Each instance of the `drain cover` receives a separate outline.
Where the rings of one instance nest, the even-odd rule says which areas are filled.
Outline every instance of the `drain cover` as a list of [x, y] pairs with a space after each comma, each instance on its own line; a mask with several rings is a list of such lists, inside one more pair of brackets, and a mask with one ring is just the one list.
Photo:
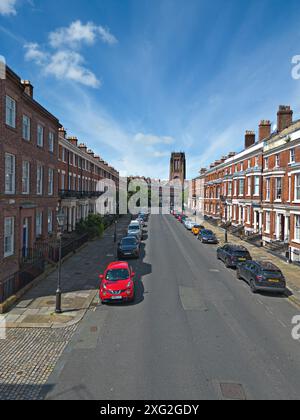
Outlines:
[[98, 332], [98, 328], [95, 326], [93, 327], [91, 327], [90, 330], [91, 333], [97, 333]]
[[228, 400], [239, 400], [244, 401], [247, 399], [246, 396], [243, 386], [241, 384], [231, 383], [221, 383], [220, 385], [221, 391], [223, 398], [227, 399]]

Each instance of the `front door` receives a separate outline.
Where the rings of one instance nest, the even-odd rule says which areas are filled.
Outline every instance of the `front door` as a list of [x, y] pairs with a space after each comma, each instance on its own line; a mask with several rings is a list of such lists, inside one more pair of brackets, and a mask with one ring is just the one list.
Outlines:
[[23, 221], [23, 237], [22, 250], [22, 254], [24, 258], [27, 258], [29, 254], [29, 222], [28, 218], [25, 218]]

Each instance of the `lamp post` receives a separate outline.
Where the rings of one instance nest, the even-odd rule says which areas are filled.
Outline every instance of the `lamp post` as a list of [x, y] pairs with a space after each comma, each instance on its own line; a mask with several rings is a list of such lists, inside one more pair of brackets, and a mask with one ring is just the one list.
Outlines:
[[57, 221], [59, 228], [60, 232], [59, 233], [59, 260], [58, 275], [58, 279], [56, 295], [56, 307], [55, 311], [58, 315], [62, 313], [61, 302], [62, 299], [61, 281], [62, 256], [62, 234], [65, 220], [65, 216], [63, 211], [61, 208], [57, 214]]
[[117, 241], [117, 224], [118, 222], [116, 217], [115, 215], [114, 228], [114, 243], [118, 242]]

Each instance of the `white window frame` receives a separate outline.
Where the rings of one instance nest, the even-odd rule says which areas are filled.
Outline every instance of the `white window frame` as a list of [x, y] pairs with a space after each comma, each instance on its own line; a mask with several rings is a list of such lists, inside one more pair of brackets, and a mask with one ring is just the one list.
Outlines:
[[44, 169], [42, 165], [38, 165], [37, 168], [37, 195], [43, 195], [43, 175]]
[[[260, 181], [260, 176], [255, 176], [254, 179], [254, 196], [258, 197], [260, 194], [260, 185], [261, 179]], [[258, 183], [256, 182], [257, 180], [258, 182]]]
[[[279, 202], [280, 201], [281, 203], [283, 196], [283, 178], [279, 177], [278, 177], [276, 178], [275, 179], [275, 201]], [[281, 188], [279, 189], [278, 185], [279, 184], [279, 180], [280, 180], [280, 184]], [[279, 190], [280, 190], [281, 190], [280, 199], [279, 196]]]
[[300, 215], [295, 215], [295, 233], [294, 237], [295, 241], [300, 242]]
[[49, 131], [48, 141], [49, 151], [50, 153], [54, 153], [54, 148], [55, 138], [55, 134], [51, 131]]
[[53, 196], [54, 192], [54, 170], [53, 168], [49, 168], [48, 171], [48, 194], [49, 196]]
[[265, 221], [266, 219], [265, 226], [265, 233], [270, 234], [271, 232], [271, 213], [270, 211], [266, 211], [266, 216], [264, 217], [266, 217]]
[[30, 162], [28, 161], [23, 161], [22, 164], [22, 194], [25, 195], [29, 195], [30, 193]]
[[6, 95], [6, 118], [5, 116], [6, 125], [15, 129], [16, 127], [16, 101], [12, 98], [10, 96]]
[[271, 197], [271, 178], [266, 178], [266, 201], [270, 201]]
[[23, 114], [22, 119], [22, 136], [23, 140], [28, 141], [28, 143], [31, 139], [31, 121], [30, 117], [25, 114]]
[[[9, 153], [5, 153], [5, 194], [10, 195], [17, 193], [16, 192], [16, 156]], [[8, 168], [8, 159], [11, 159], [11, 163], [10, 168]], [[10, 185], [9, 189], [8, 187], [8, 182]]]
[[294, 201], [296, 202], [300, 202], [300, 174], [296, 174], [295, 177], [295, 184]]
[[48, 234], [49, 234], [53, 233], [53, 211], [50, 209], [48, 209]]
[[[239, 194], [240, 198], [242, 196], [244, 196], [245, 190], [245, 181], [244, 179], [240, 179], [239, 182]], [[240, 187], [243, 186], [243, 189]]]
[[280, 162], [281, 164], [280, 159], [280, 154], [276, 154], [275, 157], [275, 167], [278, 168], [280, 167]]
[[37, 129], [37, 146], [43, 148], [44, 146], [44, 126], [42, 124], [38, 124]]
[[290, 149], [290, 155], [289, 162], [290, 164], [294, 164], [295, 162], [296, 157], [296, 153], [295, 148], [291, 148], [293, 149]]
[[41, 211], [37, 211], [36, 214], [36, 221], [35, 225], [36, 229], [36, 237], [38, 238], [42, 236], [43, 232], [43, 212]]
[[[14, 217], [8, 217], [4, 218], [4, 258], [7, 258], [13, 256], [15, 252], [15, 221]], [[9, 248], [6, 247], [9, 243]], [[8, 228], [8, 224], [9, 222], [10, 226]], [[7, 231], [10, 230], [9, 232]]]

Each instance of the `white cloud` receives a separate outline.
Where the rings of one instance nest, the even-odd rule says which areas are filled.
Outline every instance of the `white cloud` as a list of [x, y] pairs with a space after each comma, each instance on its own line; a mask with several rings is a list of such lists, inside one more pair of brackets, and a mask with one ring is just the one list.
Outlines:
[[0, 0], [0, 14], [3, 15], [16, 15], [16, 4], [17, 0]]
[[170, 145], [174, 143], [175, 141], [172, 137], [164, 136], [156, 136], [151, 134], [147, 134], [139, 133], [135, 135], [134, 140], [139, 143], [146, 145], [157, 145], [161, 144], [166, 145]]
[[103, 42], [111, 45], [117, 43], [117, 39], [111, 34], [109, 30], [101, 26], [96, 25], [91, 22], [84, 24], [79, 20], [71, 23], [69, 27], [60, 28], [55, 31], [50, 33], [49, 37], [49, 41], [50, 45], [54, 48], [68, 47], [73, 49], [81, 47], [81, 45], [93, 45], [96, 41], [98, 36]]
[[79, 53], [68, 50], [62, 50], [52, 54], [42, 51], [37, 43], [31, 43], [25, 45], [26, 52], [25, 57], [26, 60], [35, 62], [38, 65], [42, 67], [45, 75], [51, 75], [55, 77], [59, 80], [68, 80], [77, 82], [83, 85], [95, 88], [98, 88], [101, 84], [93, 72], [84, 67], [84, 58]]

